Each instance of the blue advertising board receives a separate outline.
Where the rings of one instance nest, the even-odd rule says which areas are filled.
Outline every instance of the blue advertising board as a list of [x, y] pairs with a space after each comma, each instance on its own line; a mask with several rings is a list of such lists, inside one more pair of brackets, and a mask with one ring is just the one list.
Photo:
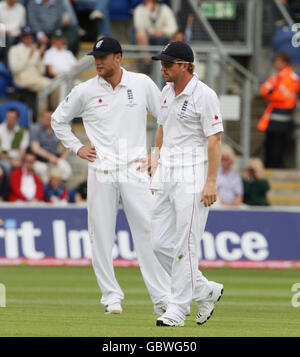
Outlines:
[[[273, 261], [300, 261], [300, 210], [261, 209], [212, 209], [209, 214], [205, 232], [199, 244], [199, 259], [206, 261], [248, 261], [252, 262]], [[0, 207], [0, 258], [2, 262], [15, 259], [44, 260], [48, 258], [55, 259], [91, 259], [91, 249], [87, 225], [87, 208], [70, 205], [57, 207], [49, 206], [23, 207], [6, 205]], [[113, 257], [118, 260], [136, 261], [136, 256], [129, 227], [124, 212], [120, 210], [117, 218], [116, 237], [116, 243], [113, 250]]]

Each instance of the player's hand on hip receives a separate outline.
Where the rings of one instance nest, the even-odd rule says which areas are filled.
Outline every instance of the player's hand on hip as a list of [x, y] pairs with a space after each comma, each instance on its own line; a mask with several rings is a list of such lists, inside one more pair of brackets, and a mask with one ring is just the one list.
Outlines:
[[217, 187], [216, 183], [211, 182], [207, 182], [204, 187], [202, 194], [201, 202], [203, 202], [204, 206], [207, 207], [211, 206], [217, 199]]
[[81, 158], [87, 160], [90, 162], [94, 162], [97, 157], [97, 156], [96, 152], [95, 147], [83, 146], [78, 150], [77, 155]]

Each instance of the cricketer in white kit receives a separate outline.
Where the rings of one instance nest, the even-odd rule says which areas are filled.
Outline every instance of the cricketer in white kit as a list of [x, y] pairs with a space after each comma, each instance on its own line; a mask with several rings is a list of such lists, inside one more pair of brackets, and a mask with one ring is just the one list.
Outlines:
[[[142, 274], [154, 305], [154, 313], [160, 314], [168, 303], [170, 288], [170, 279], [156, 258], [151, 245], [151, 216], [152, 196], [149, 190], [149, 173], [139, 170], [143, 160], [147, 158], [146, 137], [147, 110], [157, 118], [160, 108], [160, 91], [148, 76], [127, 71], [121, 67], [122, 50], [118, 41], [112, 38], [106, 37], [97, 41], [89, 55], [94, 56], [97, 76], [76, 86], [55, 111], [52, 116], [52, 127], [56, 135], [64, 145], [80, 157], [89, 161], [88, 180], [88, 226], [92, 249], [92, 262], [98, 284], [102, 293], [101, 302], [105, 307], [106, 313], [122, 313], [121, 303], [124, 298], [124, 294], [116, 279], [113, 266], [112, 252], [116, 236], [116, 220], [120, 199], [128, 221]], [[70, 123], [74, 117], [81, 117], [91, 146], [84, 146], [72, 132]]]
[[152, 59], [161, 61], [163, 77], [167, 83], [162, 92], [161, 111], [158, 120], [159, 127], [156, 136], [156, 144], [157, 150], [152, 159], [152, 171], [153, 175], [151, 187], [155, 197], [152, 220], [152, 236], [154, 250], [159, 260], [171, 278], [171, 295], [166, 312], [157, 319], [157, 326], [184, 326], [185, 317], [189, 309], [191, 301], [195, 300], [198, 304], [197, 324], [203, 324], [209, 319], [214, 310], [214, 303], [219, 300], [223, 292], [223, 285], [207, 280], [198, 269], [198, 249], [205, 227], [208, 215], [209, 206], [215, 202], [217, 197], [217, 191], [216, 180], [220, 162], [221, 135], [223, 128], [219, 102], [216, 93], [210, 88], [199, 80], [193, 69], [194, 54], [189, 45], [183, 42], [172, 42], [166, 46], [160, 54], [156, 55]]

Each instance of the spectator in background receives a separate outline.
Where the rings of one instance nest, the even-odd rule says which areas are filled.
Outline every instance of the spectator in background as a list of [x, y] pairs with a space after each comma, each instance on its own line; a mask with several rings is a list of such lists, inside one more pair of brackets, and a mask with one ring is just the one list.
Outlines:
[[6, 201], [9, 189], [9, 186], [8, 177], [3, 168], [1, 164], [0, 165], [0, 202], [5, 201]]
[[77, 60], [71, 51], [65, 48], [66, 41], [63, 35], [62, 30], [58, 29], [54, 33], [52, 37], [52, 45], [45, 53], [43, 60], [48, 75], [53, 78], [63, 73], [71, 71], [73, 67], [77, 66]]
[[9, 66], [12, 72], [14, 83], [23, 88], [36, 92], [40, 91], [50, 84], [51, 80], [45, 76], [45, 68], [42, 61], [43, 55], [46, 49], [46, 46], [42, 44], [39, 48], [35, 42], [34, 44], [34, 34], [32, 29], [28, 26], [27, 26], [22, 29], [21, 42], [11, 47], [8, 54]]
[[250, 205], [261, 206], [265, 206], [269, 205], [267, 198], [267, 192], [269, 191], [270, 187], [268, 180], [264, 178], [264, 167], [261, 159], [257, 158], [252, 158], [249, 162], [244, 171], [243, 179], [244, 191], [244, 196], [243, 200], [245, 204]]
[[299, 78], [293, 71], [290, 65], [290, 55], [284, 52], [280, 52], [275, 55], [274, 62], [274, 66], [276, 73], [269, 77], [266, 82], [262, 84], [260, 89], [262, 97], [270, 102], [266, 108], [257, 126], [260, 131], [266, 131], [266, 151], [265, 164], [267, 168], [284, 168], [284, 157], [285, 151], [289, 137], [293, 131], [293, 111], [297, 102], [297, 94], [299, 90]]
[[58, 203], [58, 202], [62, 203], [67, 203], [68, 195], [68, 191], [65, 184], [64, 184], [62, 179], [62, 175], [60, 171], [57, 167], [55, 167], [51, 169], [50, 173], [49, 182], [45, 185], [44, 186], [44, 200], [49, 203]]
[[0, 56], [7, 64], [7, 53], [10, 46], [16, 43], [18, 38], [21, 34], [21, 30], [26, 24], [26, 13], [25, 9], [23, 5], [18, 3], [18, 0], [4, 0], [0, 2], [0, 24], [5, 25], [6, 35], [6, 47], [0, 47]]
[[[164, 4], [160, 4], [160, 0], [144, 0], [144, 3], [137, 6], [134, 10], [133, 15], [133, 19], [135, 34], [135, 40], [137, 45], [145, 46], [154, 45], [164, 46], [168, 43], [177, 30], [177, 25], [174, 13], [172, 11], [168, 5]], [[145, 58], [141, 70], [146, 73], [149, 73], [151, 69], [151, 58]], [[143, 51], [147, 57], [148, 54], [146, 51]]]
[[62, 0], [64, 13], [63, 14], [62, 28], [64, 36], [66, 39], [66, 43], [69, 50], [76, 56], [78, 52], [79, 48], [79, 32], [78, 21], [77, 16], [73, 7], [72, 2], [71, 0]]
[[109, 4], [110, 0], [74, 0], [75, 7], [85, 10], [90, 10], [89, 19], [97, 22], [97, 38], [100, 38], [104, 36], [109, 36], [111, 33], [110, 21], [109, 10]]
[[17, 201], [36, 202], [43, 200], [44, 195], [43, 192], [43, 185], [41, 180], [39, 176], [35, 173], [33, 169], [35, 161], [35, 155], [30, 152], [26, 152], [23, 162], [22, 167], [14, 169], [11, 173], [9, 180], [10, 187], [8, 197], [8, 201], [13, 202]]
[[85, 180], [82, 182], [76, 187], [75, 192], [75, 203], [83, 203], [87, 202], [87, 180]]
[[235, 156], [234, 152], [232, 148], [228, 146], [224, 146], [222, 150], [221, 162], [221, 166], [218, 175], [217, 182], [219, 201], [222, 205], [229, 206], [237, 206], [241, 204], [243, 200], [243, 185], [242, 178], [231, 168], [235, 160]]
[[43, 43], [47, 45], [50, 37], [56, 29], [61, 27], [63, 23], [63, 8], [62, 1], [52, 0], [30, 0], [27, 6], [28, 23], [36, 34], [38, 42]]
[[75, 46], [78, 39], [78, 30], [72, 10], [64, 0], [30, 0], [27, 7], [28, 18], [28, 22], [37, 36], [38, 42], [48, 45], [49, 41], [55, 30], [61, 28], [66, 34], [70, 42], [71, 47]]
[[19, 117], [19, 112], [15, 109], [11, 107], [6, 113], [5, 121], [0, 124], [0, 150], [1, 148], [0, 157], [1, 161], [0, 162], [7, 176], [10, 174], [11, 169], [15, 166], [19, 166], [25, 154], [26, 149], [29, 145], [29, 134], [27, 129], [23, 128], [18, 125]]
[[41, 121], [35, 124], [32, 128], [30, 134], [30, 146], [32, 151], [37, 157], [35, 164], [35, 170], [40, 176], [42, 180], [46, 185], [49, 179], [49, 172], [52, 167], [58, 167], [62, 174], [63, 180], [65, 181], [71, 176], [72, 172], [71, 166], [66, 160], [69, 154], [69, 150], [65, 150], [63, 154], [60, 154], [58, 149], [59, 141], [56, 137], [52, 129], [51, 124], [51, 119], [52, 111], [48, 110], [43, 113]]

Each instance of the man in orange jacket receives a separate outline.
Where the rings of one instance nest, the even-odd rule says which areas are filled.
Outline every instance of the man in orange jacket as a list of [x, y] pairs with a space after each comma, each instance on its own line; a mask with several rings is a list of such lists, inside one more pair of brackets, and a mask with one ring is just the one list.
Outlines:
[[293, 71], [290, 65], [290, 54], [283, 52], [276, 53], [274, 60], [274, 66], [276, 73], [269, 77], [267, 81], [261, 85], [261, 96], [270, 102], [266, 108], [257, 126], [259, 130], [266, 131], [266, 155], [265, 166], [268, 168], [283, 168], [283, 156], [289, 135], [293, 129], [293, 109], [295, 108], [297, 101], [297, 94], [299, 90], [299, 78]]

